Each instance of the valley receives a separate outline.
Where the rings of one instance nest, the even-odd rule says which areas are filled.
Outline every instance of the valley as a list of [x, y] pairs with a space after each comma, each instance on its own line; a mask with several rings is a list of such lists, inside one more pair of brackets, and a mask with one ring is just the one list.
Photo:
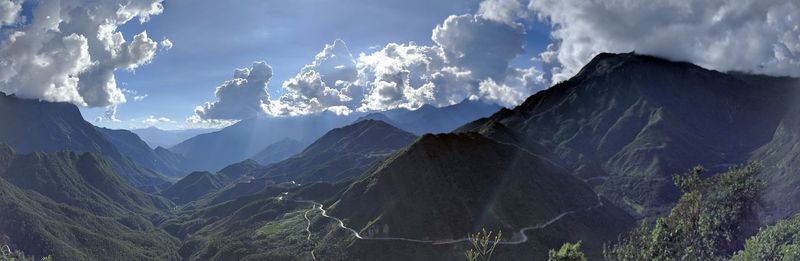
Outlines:
[[[496, 246], [496, 260], [546, 260], [549, 251], [567, 242], [581, 242], [581, 252], [592, 259], [611, 259], [610, 246], [620, 253], [624, 250], [621, 238], [634, 235], [640, 225], [666, 219], [678, 212], [689, 196], [673, 176], [697, 165], [709, 166], [701, 178], [711, 179], [749, 162], [765, 162], [758, 175], [767, 192], [758, 195], [761, 204], [736, 226], [759, 228], [769, 226], [800, 211], [793, 199], [792, 184], [796, 184], [793, 133], [797, 133], [794, 100], [800, 80], [711, 71], [688, 63], [672, 62], [657, 57], [629, 54], [599, 54], [575, 77], [536, 94], [517, 107], [486, 113], [489, 107], [469, 100], [449, 107], [402, 110], [344, 117], [326, 113], [302, 118], [254, 119], [190, 138], [170, 148], [153, 148], [135, 132], [98, 128], [85, 121], [73, 105], [26, 100], [7, 95], [0, 97], [0, 120], [17, 124], [2, 128], [0, 152], [0, 238], [4, 244], [34, 255], [51, 255], [57, 260], [109, 260], [109, 255], [124, 260], [461, 260], [473, 243], [472, 233], [486, 229], [504, 235], [488, 242]], [[458, 120], [425, 130], [415, 126], [458, 112]], [[734, 237], [754, 236], [757, 228], [732, 231]], [[52, 138], [69, 142], [36, 142]]]

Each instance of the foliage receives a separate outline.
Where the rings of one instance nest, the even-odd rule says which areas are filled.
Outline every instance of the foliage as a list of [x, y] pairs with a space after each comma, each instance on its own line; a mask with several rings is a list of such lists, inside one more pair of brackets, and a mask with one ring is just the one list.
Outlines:
[[[26, 256], [24, 252], [19, 250], [12, 251], [8, 245], [2, 245], [0, 248], [0, 260], [5, 261], [36, 261], [35, 257]], [[54, 261], [52, 255], [41, 257], [40, 261]]]
[[583, 242], [579, 241], [576, 243], [571, 243], [567, 242], [561, 246], [560, 250], [552, 250], [554, 249], [549, 250], [549, 254], [548, 261], [586, 261], [588, 260], [585, 254], [580, 251], [581, 243]]
[[469, 261], [476, 261], [480, 260], [487, 261], [491, 260], [491, 258], [497, 245], [502, 239], [502, 231], [498, 231], [496, 235], [495, 234], [493, 238], [493, 232], [482, 229], [482, 231], [476, 233], [468, 235], [469, 240], [471, 244], [472, 248], [466, 251], [465, 255]]
[[675, 183], [684, 193], [677, 204], [666, 217], [659, 218], [652, 228], [643, 223], [615, 245], [605, 250], [606, 259], [612, 261], [621, 260], [724, 260], [744, 244], [744, 238], [752, 222], [755, 222], [755, 203], [763, 184], [755, 178], [761, 163], [752, 162], [747, 165], [733, 168], [725, 173], [704, 179], [700, 179], [700, 174], [704, 171], [702, 167], [693, 168], [686, 176], [675, 176]]
[[781, 221], [760, 231], [757, 235], [747, 240], [744, 249], [735, 255], [732, 259], [734, 261], [749, 261], [753, 260], [774, 261], [781, 261], [800, 260], [800, 214], [793, 216], [793, 218]]

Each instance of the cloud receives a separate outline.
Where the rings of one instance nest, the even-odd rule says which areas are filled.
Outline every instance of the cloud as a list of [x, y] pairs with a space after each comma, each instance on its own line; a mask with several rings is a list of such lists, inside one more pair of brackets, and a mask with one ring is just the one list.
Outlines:
[[[129, 43], [116, 28], [137, 17], [142, 23], [163, 11], [162, 0], [116, 0], [99, 2], [82, 0], [63, 0], [61, 1], [38, 1], [33, 7], [31, 21], [18, 27], [8, 29], [8, 38], [0, 44], [0, 65], [3, 69], [0, 73], [0, 90], [26, 98], [68, 102], [83, 106], [100, 107], [124, 103], [126, 98], [117, 86], [114, 73], [118, 69], [132, 70], [152, 61], [158, 44], [147, 36], [146, 32], [138, 33]], [[12, 22], [17, 19], [19, 2], [0, 0], [0, 24]]]
[[[363, 52], [355, 59], [343, 41], [338, 39], [324, 47], [309, 64], [305, 65], [295, 76], [282, 83], [283, 95], [271, 100], [266, 88], [268, 79], [257, 84], [234, 79], [217, 88], [218, 102], [198, 106], [189, 122], [197, 122], [208, 119], [236, 120], [255, 116], [262, 113], [272, 116], [298, 116], [326, 111], [338, 114], [349, 114], [355, 111], [380, 111], [398, 108], [416, 109], [423, 105], [445, 106], [455, 104], [467, 99], [478, 99], [507, 106], [514, 106], [536, 91], [542, 89], [546, 83], [540, 71], [534, 68], [515, 68], [510, 66], [511, 61], [524, 52], [526, 40], [524, 26], [520, 23], [487, 18], [481, 15], [452, 15], [431, 31], [434, 45], [425, 46], [412, 43], [390, 43], [368, 54]], [[232, 98], [223, 97], [227, 91]]]
[[168, 39], [165, 38], [159, 43], [161, 47], [165, 50], [169, 50], [173, 47], [173, 43]]
[[477, 79], [483, 79], [490, 77], [496, 80], [503, 78], [508, 67], [509, 62], [524, 51], [526, 40], [524, 26], [516, 23], [503, 23], [485, 18], [479, 15], [462, 15], [448, 17], [443, 24], [439, 25], [434, 29], [432, 38], [443, 50], [448, 63], [471, 71]]
[[148, 124], [165, 123], [176, 123], [176, 122], [166, 117], [157, 117], [153, 115], [149, 115], [149, 116], [141, 122]]
[[524, 5], [518, 0], [486, 0], [480, 3], [478, 14], [486, 19], [505, 23], [511, 25], [516, 24], [519, 19], [527, 18], [529, 15]]
[[401, 107], [408, 108], [415, 108], [434, 100], [432, 91], [433, 85], [429, 84], [425, 86], [434, 73], [439, 71], [443, 68], [445, 63], [441, 48], [437, 47], [419, 46], [412, 43], [406, 44], [400, 44], [390, 43], [380, 50], [370, 54], [360, 54], [358, 64], [361, 80], [358, 84], [365, 86], [366, 93], [358, 110], [364, 111], [383, 110]]
[[196, 115], [192, 115], [186, 119], [185, 124], [179, 127], [181, 129], [186, 129], [207, 128], [217, 128], [217, 129], [226, 127], [235, 124], [239, 120], [232, 120], [210, 119], [203, 119]]
[[129, 96], [133, 96], [133, 100], [139, 102], [137, 101], [141, 101], [148, 97], [148, 94], [145, 94], [139, 95], [137, 91], [129, 89], [121, 88], [120, 87], [121, 92], [127, 97]]
[[138, 95], [133, 97], [134, 101], [141, 101], [148, 97], [147, 93], [142, 95]]
[[357, 101], [361, 99], [362, 92], [358, 86], [351, 83], [357, 80], [358, 75], [354, 58], [343, 41], [338, 39], [331, 44], [325, 46], [315, 57], [311, 64], [305, 65], [297, 75], [283, 83], [282, 86], [287, 92], [276, 101], [265, 105], [264, 109], [271, 115], [284, 116], [302, 115], [324, 111], [334, 107], [336, 112], [342, 114], [348, 114], [349, 110], [342, 110], [350, 105], [352, 101]]
[[215, 94], [217, 101], [211, 102], [207, 102], [202, 106], [197, 106], [194, 111], [194, 121], [211, 120], [240, 120], [255, 117], [264, 113], [263, 106], [269, 106], [269, 95], [267, 91], [267, 85], [272, 76], [272, 68], [262, 60], [261, 62], [254, 62], [250, 68], [236, 69], [232, 80], [228, 80], [216, 88]]
[[601, 52], [627, 52], [634, 51], [697, 64], [713, 69], [725, 71], [733, 70], [767, 74], [800, 76], [800, 2], [789, 0], [743, 0], [739, 1], [709, 0], [617, 1], [613, 0], [599, 1], [565, 0], [532, 0], [527, 6], [538, 18], [551, 24], [553, 28], [551, 35], [555, 42], [542, 56], [543, 60], [551, 62], [554, 81], [560, 81], [572, 76], [595, 55]]
[[4, 0], [0, 0], [0, 26], [6, 25], [10, 25], [16, 23], [19, 17], [19, 15], [22, 9], [21, 1]]
[[120, 122], [120, 120], [116, 117], [117, 111], [117, 106], [115, 105], [110, 105], [112, 106], [108, 106], [102, 116], [97, 117], [94, 122]]
[[[454, 104], [474, 96], [489, 102], [495, 102], [505, 106], [517, 105], [507, 97], [527, 96], [544, 87], [546, 82], [526, 80], [520, 77], [532, 78], [517, 71], [523, 70], [529, 73], [541, 73], [533, 68], [521, 69], [510, 67], [510, 62], [525, 51], [525, 36], [524, 25], [514, 22], [489, 19], [481, 15], [452, 15], [432, 31], [433, 46], [419, 46], [412, 43], [406, 44], [389, 44], [381, 50], [370, 54], [362, 54], [359, 58], [358, 66], [366, 91], [365, 97], [359, 110], [384, 110], [400, 107], [413, 109], [425, 104], [444, 106]], [[499, 89], [495, 88], [497, 95], [486, 96], [480, 89], [480, 84], [488, 79], [493, 82], [502, 84], [507, 88]], [[504, 95], [498, 92], [514, 92]], [[518, 102], [522, 99], [513, 99]]]

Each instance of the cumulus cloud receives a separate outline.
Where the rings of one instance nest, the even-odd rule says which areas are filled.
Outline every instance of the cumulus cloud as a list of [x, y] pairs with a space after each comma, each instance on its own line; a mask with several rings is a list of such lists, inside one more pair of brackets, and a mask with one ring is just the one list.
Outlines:
[[269, 106], [269, 95], [267, 91], [267, 85], [272, 76], [272, 68], [263, 61], [260, 62], [254, 62], [250, 68], [235, 69], [233, 79], [225, 82], [216, 88], [215, 94], [217, 101], [211, 102], [207, 102], [202, 106], [197, 106], [194, 111], [194, 115], [190, 120], [198, 121], [207, 120], [237, 120], [255, 117], [264, 113], [264, 108]]
[[7, 0], [0, 0], [0, 26], [13, 24], [17, 22], [20, 12], [22, 9], [21, 1]]
[[[54, 101], [70, 102], [82, 106], [100, 107], [124, 103], [126, 98], [117, 86], [114, 71], [121, 69], [133, 70], [153, 60], [158, 44], [143, 31], [135, 36], [128, 42], [121, 33], [117, 31], [117, 27], [137, 17], [141, 23], [146, 22], [151, 16], [160, 14], [163, 10], [160, 0], [116, 0], [99, 2], [83, 0], [63, 0], [61, 1], [40, 1], [35, 4], [31, 21], [18, 27], [9, 29], [8, 38], [0, 44], [0, 90], [23, 97]], [[0, 23], [6, 24], [16, 20], [19, 12], [19, 2], [0, 0]]]
[[[511, 61], [524, 52], [526, 32], [523, 25], [499, 15], [489, 18], [481, 14], [452, 15], [431, 31], [434, 45], [426, 46], [413, 43], [390, 43], [381, 48], [370, 48], [371, 53], [362, 53], [356, 58], [351, 54], [344, 41], [338, 39], [327, 45], [317, 54], [312, 62], [306, 65], [293, 77], [282, 83], [284, 94], [271, 101], [266, 88], [268, 79], [255, 85], [247, 81], [230, 81], [217, 88], [218, 102], [199, 106], [189, 121], [196, 122], [208, 119], [234, 120], [252, 117], [261, 113], [273, 116], [291, 116], [311, 114], [326, 111], [338, 114], [347, 114], [357, 111], [380, 111], [398, 108], [415, 109], [426, 104], [437, 106], [453, 105], [466, 99], [480, 99], [510, 107], [519, 103], [527, 97], [545, 86], [542, 73], [534, 68], [515, 68], [510, 66]], [[239, 90], [243, 95], [230, 94], [233, 98], [222, 97], [226, 90]]]
[[165, 50], [169, 50], [173, 47], [173, 43], [168, 39], [165, 38], [159, 43], [162, 49], [163, 48]]
[[486, 0], [480, 3], [478, 14], [479, 15], [487, 19], [506, 23], [512, 25], [516, 24], [519, 19], [527, 18], [529, 14], [523, 4], [518, 0]]
[[351, 106], [351, 102], [360, 100], [362, 92], [357, 85], [351, 84], [357, 79], [358, 75], [354, 58], [343, 41], [338, 39], [331, 44], [325, 46], [322, 51], [317, 54], [313, 62], [304, 66], [298, 74], [281, 85], [288, 92], [272, 104], [266, 104], [264, 108], [271, 115], [301, 115], [324, 111], [335, 107], [334, 112], [341, 114], [347, 114], [351, 111], [342, 109]]
[[479, 15], [462, 15], [448, 17], [443, 24], [439, 25], [434, 29], [432, 38], [443, 50], [448, 63], [471, 71], [476, 78], [482, 79], [490, 77], [496, 80], [503, 78], [508, 67], [509, 62], [524, 51], [526, 33], [522, 24], [514, 23], [503, 23], [485, 18]]
[[[544, 83], [540, 81], [536, 82], [522, 79], [523, 75], [516, 70], [524, 70], [530, 73], [540, 73], [535, 69], [519, 69], [510, 67], [510, 62], [525, 50], [525, 31], [523, 25], [512, 21], [501, 21], [497, 19], [490, 19], [480, 15], [454, 15], [447, 18], [444, 22], [433, 29], [432, 39], [437, 45], [429, 46], [419, 46], [412, 43], [406, 44], [389, 44], [381, 50], [370, 54], [362, 54], [359, 58], [359, 70], [364, 80], [366, 95], [359, 110], [384, 110], [400, 107], [413, 109], [424, 104], [439, 106], [450, 105], [475, 96], [489, 102], [494, 102], [507, 106], [512, 106], [520, 102], [522, 98], [513, 100], [508, 97], [528, 96], [543, 87]], [[506, 88], [494, 90], [497, 95], [487, 96], [480, 90], [480, 84], [488, 79], [495, 83], [503, 84]], [[512, 93], [501, 95], [505, 90]], [[535, 83], [540, 85], [536, 86], [527, 83]]]
[[618, 1], [614, 0], [596, 1], [570, 0], [531, 0], [527, 6], [538, 18], [553, 25], [552, 38], [556, 41], [542, 56], [543, 60], [554, 65], [552, 80], [560, 81], [572, 76], [595, 55], [601, 52], [635, 52], [660, 56], [675, 60], [687, 61], [718, 70], [726, 71], [733, 70], [778, 75], [800, 76], [800, 2], [787, 0], [743, 0], [739, 1], [709, 0]]
[[359, 84], [365, 86], [366, 92], [359, 110], [363, 111], [372, 110], [383, 110], [401, 107], [408, 108], [415, 108], [434, 100], [432, 90], [432, 84], [426, 84], [434, 73], [444, 68], [445, 63], [441, 48], [437, 47], [419, 46], [412, 43], [406, 44], [400, 44], [390, 43], [382, 49], [371, 54], [361, 54], [358, 59], [359, 70], [362, 77]]

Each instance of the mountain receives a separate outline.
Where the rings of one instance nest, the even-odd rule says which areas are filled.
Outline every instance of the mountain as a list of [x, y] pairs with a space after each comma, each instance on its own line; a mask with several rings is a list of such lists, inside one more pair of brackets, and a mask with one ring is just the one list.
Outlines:
[[[178, 165], [174, 161], [173, 156], [161, 154], [157, 153], [152, 149], [133, 132], [126, 130], [115, 130], [104, 128], [98, 128], [108, 141], [112, 143], [117, 149], [121, 153], [144, 167], [154, 170], [161, 174], [173, 177], [181, 177], [185, 175]], [[163, 160], [162, 155], [169, 157]]]
[[281, 161], [303, 150], [305, 146], [304, 144], [296, 140], [290, 138], [286, 138], [279, 141], [269, 145], [265, 148], [251, 157], [254, 160], [260, 164], [265, 165]]
[[359, 117], [354, 123], [366, 120], [375, 120], [382, 121], [393, 126], [399, 126], [400, 124], [395, 122], [387, 116], [385, 114], [377, 112], [373, 112], [363, 116]]
[[153, 152], [159, 159], [169, 166], [173, 166], [179, 170], [183, 170], [190, 169], [190, 167], [185, 165], [186, 161], [184, 157], [167, 149], [163, 147], [156, 147]]
[[[264, 167], [253, 160], [247, 160], [229, 166], [224, 168], [215, 174], [204, 171], [200, 171], [194, 172], [183, 178], [174, 184], [160, 192], [161, 195], [166, 197], [179, 204], [186, 204], [207, 197], [209, 198], [201, 203], [215, 203], [233, 198], [258, 192], [262, 190], [266, 184], [260, 184], [252, 183], [252, 176]], [[247, 194], [241, 190], [243, 186], [249, 188]]]
[[208, 128], [198, 129], [172, 130], [163, 130], [156, 127], [150, 127], [146, 128], [136, 129], [129, 130], [136, 134], [152, 148], [161, 147], [168, 148], [195, 136], [202, 134], [218, 131], [219, 129]]
[[386, 111], [379, 114], [367, 115], [361, 112], [355, 112], [345, 116], [327, 112], [318, 114], [294, 117], [261, 117], [242, 121], [218, 131], [199, 135], [174, 146], [169, 149], [186, 158], [185, 165], [191, 166], [191, 170], [199, 170], [216, 171], [228, 165], [252, 157], [270, 145], [288, 138], [307, 144], [317, 139], [330, 130], [350, 124], [360, 119], [369, 119], [373, 117], [380, 117], [374, 119], [389, 119], [389, 123], [399, 128], [416, 134], [448, 132], [464, 124], [497, 111], [500, 107], [494, 104], [486, 104], [480, 101], [472, 101], [466, 100], [458, 104], [438, 108], [430, 105], [423, 106], [416, 110], [410, 110], [402, 108]]
[[[436, 242], [461, 239], [481, 228], [503, 232], [506, 241], [520, 241], [519, 245], [503, 246], [504, 257], [498, 256], [499, 260], [517, 259], [522, 256], [546, 256], [547, 249], [562, 242], [582, 240], [587, 252], [596, 257], [602, 252], [603, 242], [614, 239], [633, 224], [633, 219], [620, 209], [605, 203], [590, 187], [564, 169], [543, 158], [512, 145], [502, 144], [477, 134], [427, 134], [412, 144], [388, 158], [349, 186], [328, 209], [328, 214], [343, 220], [347, 226], [360, 232], [364, 238], [402, 238]], [[348, 251], [359, 254], [358, 258], [374, 259], [383, 257], [395, 260], [458, 260], [463, 258], [463, 251], [424, 251], [426, 244], [418, 244], [420, 251], [402, 254], [407, 245], [372, 242], [368, 240], [347, 241], [340, 246], [354, 245]], [[523, 235], [520, 229], [544, 225], [544, 229], [535, 229]], [[459, 244], [443, 244], [451, 247]]]
[[50, 254], [57, 260], [95, 260], [110, 259], [121, 260], [166, 260], [175, 259], [178, 241], [162, 230], [153, 225], [152, 219], [158, 219], [173, 205], [165, 199], [143, 193], [129, 185], [116, 174], [108, 163], [95, 153], [78, 154], [71, 152], [18, 154], [8, 147], [0, 144], [0, 223], [0, 237], [8, 237], [15, 249], [21, 249], [26, 253], [40, 256]]
[[[414, 141], [416, 136], [381, 121], [373, 120], [364, 120], [347, 126], [331, 130], [300, 153], [282, 161], [265, 166], [263, 166], [252, 160], [246, 160], [226, 167], [215, 174], [206, 173], [200, 190], [180, 184], [195, 184], [199, 176], [192, 179], [188, 177], [175, 184], [170, 190], [183, 194], [192, 194], [180, 203], [186, 203], [204, 198], [198, 203], [205, 204], [216, 204], [224, 201], [246, 196], [261, 192], [272, 187], [287, 185], [292, 186], [319, 181], [338, 182], [360, 175], [388, 155]], [[174, 193], [164, 195], [172, 199]], [[210, 186], [214, 181], [221, 185]]]
[[166, 182], [166, 178], [123, 155], [105, 136], [99, 129], [84, 120], [76, 106], [68, 103], [57, 103], [23, 99], [17, 98], [13, 95], [7, 95], [0, 93], [0, 122], [5, 123], [0, 130], [0, 142], [9, 145], [16, 151], [21, 153], [70, 151], [79, 152], [94, 152], [103, 156], [111, 165], [114, 170], [134, 186], [156, 185]]
[[375, 120], [364, 120], [347, 126], [331, 130], [300, 153], [286, 160], [269, 165], [257, 176], [280, 182], [285, 181], [295, 181], [301, 183], [305, 183], [313, 181], [335, 181], [350, 177], [358, 176], [375, 163], [396, 150], [401, 148], [412, 142], [416, 136], [384, 122]]
[[760, 77], [712, 71], [687, 63], [670, 61], [654, 57], [629, 53], [625, 54], [599, 54], [574, 77], [530, 97], [522, 104], [513, 109], [504, 109], [491, 116], [460, 127], [458, 131], [477, 131], [496, 140], [519, 145], [531, 151], [552, 151], [551, 160], [564, 166], [580, 178], [592, 182], [601, 193], [638, 216], [650, 216], [662, 213], [677, 200], [679, 193], [673, 184], [671, 176], [697, 165], [723, 170], [732, 165], [744, 163], [751, 158], [751, 154], [772, 139], [792, 100], [787, 93], [794, 93], [791, 87], [771, 82], [772, 77]]
[[791, 217], [800, 211], [800, 202], [794, 199], [800, 198], [800, 176], [798, 172], [800, 168], [800, 122], [800, 105], [796, 101], [800, 100], [800, 79], [792, 78], [749, 77], [748, 80], [756, 82], [767, 82], [771, 85], [784, 87], [785, 91], [774, 95], [785, 96], [787, 101], [792, 104], [787, 106], [788, 110], [782, 113], [783, 118], [774, 130], [774, 134], [770, 140], [751, 154], [751, 159], [763, 161], [764, 180], [767, 185], [762, 200], [764, 207], [763, 224], [771, 224], [778, 220]]
[[431, 105], [425, 105], [415, 110], [409, 110], [401, 108], [382, 112], [369, 114], [360, 119], [370, 119], [381, 120], [417, 135], [421, 135], [427, 133], [442, 133], [449, 132], [465, 124], [477, 119], [491, 115], [501, 109], [502, 107], [496, 104], [488, 104], [478, 100], [471, 101], [467, 99], [459, 103], [453, 105], [441, 107], [435, 107]]
[[208, 172], [193, 172], [177, 182], [165, 190], [160, 194], [170, 199], [174, 202], [180, 204], [184, 204], [195, 200], [209, 193], [217, 190], [224, 185], [225, 181], [213, 174]]
[[355, 119], [354, 116], [339, 116], [332, 113], [323, 113], [309, 116], [268, 118], [263, 117], [245, 120], [215, 132], [198, 135], [170, 148], [174, 152], [181, 155], [186, 159], [185, 165], [190, 166], [192, 171], [199, 170], [205, 170], [214, 172], [230, 164], [244, 160], [259, 152], [269, 145], [284, 139], [289, 138], [303, 142], [315, 140], [329, 130], [338, 127], [343, 126]]

